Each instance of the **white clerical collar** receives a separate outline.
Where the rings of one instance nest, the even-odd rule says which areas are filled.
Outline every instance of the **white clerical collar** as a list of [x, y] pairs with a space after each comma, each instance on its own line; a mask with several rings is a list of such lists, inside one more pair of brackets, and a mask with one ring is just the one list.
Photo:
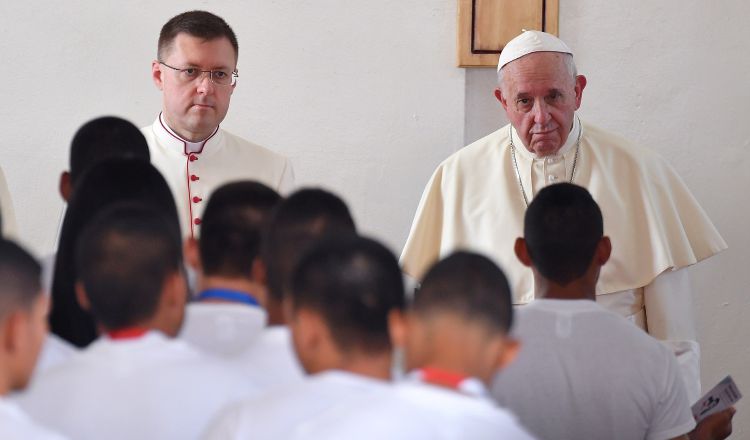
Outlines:
[[183, 138], [179, 135], [173, 130], [169, 126], [166, 121], [162, 111], [159, 115], [159, 120], [160, 124], [168, 134], [175, 138], [183, 143], [184, 149], [185, 154], [191, 153], [195, 153], [200, 154], [208, 140], [212, 138], [217, 132], [219, 128], [217, 125], [216, 129], [207, 138], [201, 141], [196, 142], [192, 142]]
[[570, 152], [577, 143], [579, 136], [579, 132], [582, 128], [578, 116], [574, 114], [573, 125], [563, 146], [559, 149], [555, 155], [540, 157], [528, 150], [522, 140], [515, 128], [511, 124], [511, 129], [513, 140], [519, 155], [529, 160], [552, 159], [557, 159], [562, 158]]

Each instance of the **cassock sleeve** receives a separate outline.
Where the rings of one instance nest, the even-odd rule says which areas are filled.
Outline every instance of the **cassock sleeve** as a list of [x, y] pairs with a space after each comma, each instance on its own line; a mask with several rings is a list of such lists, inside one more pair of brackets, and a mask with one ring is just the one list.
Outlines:
[[698, 400], [701, 392], [700, 375], [700, 351], [696, 336], [693, 312], [692, 291], [687, 267], [673, 271], [668, 270], [659, 275], [648, 285], [644, 287], [644, 301], [648, 333], [668, 346], [675, 354], [686, 386], [688, 401], [692, 403]]
[[421, 279], [425, 272], [440, 256], [443, 233], [443, 223], [444, 219], [442, 185], [443, 175], [443, 169], [441, 165], [435, 172], [427, 184], [420, 201], [405, 245], [400, 258], [402, 269], [407, 275], [417, 280]]

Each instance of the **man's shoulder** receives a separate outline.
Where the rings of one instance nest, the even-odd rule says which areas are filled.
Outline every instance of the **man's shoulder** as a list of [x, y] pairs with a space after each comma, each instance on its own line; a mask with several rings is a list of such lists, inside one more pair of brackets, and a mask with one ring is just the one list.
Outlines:
[[256, 161], [260, 158], [265, 161], [281, 164], [285, 164], [288, 160], [286, 156], [280, 153], [243, 138], [224, 129], [219, 128], [219, 130], [224, 139], [226, 149], [230, 150], [234, 154], [241, 154], [253, 156]]
[[666, 163], [662, 157], [655, 151], [649, 148], [639, 145], [619, 134], [585, 122], [582, 122], [584, 132], [583, 141], [588, 143], [593, 148], [595, 153], [611, 160], [616, 160], [618, 164], [628, 163], [640, 168], [647, 168], [655, 165], [660, 166]]

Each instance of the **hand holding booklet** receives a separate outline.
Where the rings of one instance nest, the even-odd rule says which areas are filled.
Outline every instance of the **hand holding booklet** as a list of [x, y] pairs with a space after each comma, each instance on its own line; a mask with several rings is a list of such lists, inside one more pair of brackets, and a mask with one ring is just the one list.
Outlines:
[[740, 400], [742, 396], [731, 376], [727, 376], [701, 398], [691, 407], [694, 419], [698, 423], [708, 416], [720, 412], [733, 406], [736, 402]]

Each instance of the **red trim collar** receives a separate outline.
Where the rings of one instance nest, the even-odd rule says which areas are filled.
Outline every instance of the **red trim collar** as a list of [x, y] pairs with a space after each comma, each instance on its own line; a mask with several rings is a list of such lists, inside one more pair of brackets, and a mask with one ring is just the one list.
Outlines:
[[109, 331], [106, 333], [109, 338], [113, 340], [118, 340], [137, 339], [143, 337], [149, 330], [145, 328], [139, 327], [129, 327], [125, 328], [119, 329]]

